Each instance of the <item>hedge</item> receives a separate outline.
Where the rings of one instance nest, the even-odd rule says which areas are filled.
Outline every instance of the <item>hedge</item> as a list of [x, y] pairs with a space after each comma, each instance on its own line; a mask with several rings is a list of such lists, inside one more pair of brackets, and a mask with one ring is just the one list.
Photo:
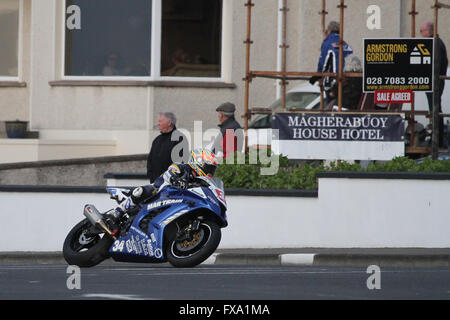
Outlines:
[[[269, 167], [269, 165], [262, 165], [258, 160], [256, 164], [250, 164], [248, 155], [238, 154], [234, 154], [232, 164], [225, 163], [219, 165], [215, 175], [223, 180], [225, 187], [230, 188], [261, 189], [294, 189], [313, 190], [318, 188], [317, 173], [331, 171], [337, 171], [378, 172], [450, 172], [450, 160], [431, 160], [431, 158], [426, 158], [420, 162], [404, 157], [399, 157], [395, 158], [390, 161], [376, 161], [372, 162], [365, 168], [357, 163], [350, 163], [343, 161], [336, 161], [325, 165], [323, 161], [309, 161], [293, 162], [283, 155], [279, 156], [272, 155], [272, 161], [275, 161], [277, 156], [279, 161], [279, 168], [275, 175], [261, 175], [261, 168]], [[240, 164], [236, 161], [238, 157], [245, 157], [245, 162]]]

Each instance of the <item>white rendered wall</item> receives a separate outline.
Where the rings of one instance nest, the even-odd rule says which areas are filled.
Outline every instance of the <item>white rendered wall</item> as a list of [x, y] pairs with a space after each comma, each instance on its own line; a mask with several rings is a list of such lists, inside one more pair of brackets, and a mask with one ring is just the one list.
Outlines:
[[[222, 242], [218, 248], [293, 248], [297, 247], [362, 248], [405, 247], [446, 248], [450, 247], [449, 216], [450, 199], [447, 195], [450, 185], [450, 180], [422, 180], [344, 179], [324, 178], [319, 180], [319, 198], [298, 197], [227, 196], [229, 226], [223, 230]], [[83, 219], [82, 211], [85, 203], [95, 204], [102, 212], [115, 205], [106, 193], [94, 193], [0, 192], [0, 251], [60, 251], [66, 234], [77, 222]]]

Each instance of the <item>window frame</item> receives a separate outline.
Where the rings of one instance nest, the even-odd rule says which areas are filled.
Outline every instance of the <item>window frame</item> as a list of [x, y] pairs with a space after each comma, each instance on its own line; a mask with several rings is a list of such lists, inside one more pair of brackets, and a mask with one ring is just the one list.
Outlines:
[[8, 76], [0, 75], [0, 81], [3, 82], [20, 82], [23, 76], [22, 72], [22, 68], [23, 46], [22, 41], [23, 43], [23, 24], [24, 4], [24, 0], [18, 0], [19, 4], [18, 13], [18, 19], [17, 52], [17, 76]]
[[187, 77], [161, 76], [161, 57], [162, 11], [162, 0], [152, 0], [151, 45], [150, 67], [151, 65], [150, 76], [81, 76], [65, 75], [66, 34], [66, 22], [67, 16], [66, 9], [68, 0], [64, 0], [62, 8], [62, 34], [60, 72], [60, 78], [64, 81], [109, 81], [113, 82], [140, 81], [138, 82], [147, 81], [182, 82], [226, 82], [227, 78], [224, 65], [228, 57], [226, 50], [229, 46], [230, 37], [225, 30], [225, 17], [230, 16], [231, 4], [232, 0], [222, 0], [222, 14], [221, 47], [221, 77]]

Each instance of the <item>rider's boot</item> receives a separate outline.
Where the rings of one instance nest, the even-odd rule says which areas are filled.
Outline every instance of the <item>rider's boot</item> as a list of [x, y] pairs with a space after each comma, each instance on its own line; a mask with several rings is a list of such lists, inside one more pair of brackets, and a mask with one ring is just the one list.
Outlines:
[[119, 230], [119, 222], [121, 217], [128, 211], [136, 207], [136, 205], [133, 200], [131, 195], [130, 197], [125, 197], [119, 200], [119, 206], [109, 211], [104, 214], [105, 221], [108, 226], [112, 232], [113, 234], [117, 234]]
[[139, 187], [134, 189], [130, 196], [122, 200], [119, 204], [119, 206], [105, 214], [112, 225], [113, 228], [118, 229], [118, 223], [121, 217], [126, 213], [136, 208], [138, 204], [147, 199], [149, 199], [156, 195], [157, 189], [152, 185], [147, 185], [149, 186]]

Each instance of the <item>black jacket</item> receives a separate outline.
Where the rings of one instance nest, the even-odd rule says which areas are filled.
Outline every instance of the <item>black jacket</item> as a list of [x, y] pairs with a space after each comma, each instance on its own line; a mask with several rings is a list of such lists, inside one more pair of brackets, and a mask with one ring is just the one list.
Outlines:
[[441, 39], [442, 38], [437, 37], [438, 44], [437, 47], [439, 51], [439, 62], [438, 60], [439, 68], [439, 74], [442, 75], [446, 75], [448, 66], [448, 60], [446, 47], [444, 43]]
[[[343, 83], [342, 94], [342, 107], [352, 110], [356, 110], [362, 95], [362, 82], [361, 78], [350, 77], [345, 79]], [[338, 85], [336, 82], [330, 90], [335, 96], [331, 99], [336, 99], [335, 105], [337, 105], [338, 97]]]
[[221, 134], [224, 135], [227, 129], [232, 129], [234, 130], [241, 129], [241, 128], [240, 124], [236, 121], [234, 116], [231, 116], [221, 124], [218, 125], [221, 131]]
[[[188, 142], [184, 135], [174, 127], [173, 131], [166, 133], [162, 133], [154, 139], [147, 160], [147, 176], [150, 180], [152, 184], [161, 174], [165, 172], [172, 163], [184, 161], [184, 163], [189, 155]], [[176, 147], [174, 156], [179, 158], [172, 158], [172, 151]], [[175, 131], [174, 140], [176, 137], [176, 141], [172, 141], [172, 135]]]
[[[221, 150], [226, 156], [230, 152], [238, 150], [238, 151], [242, 151], [243, 141], [243, 134], [242, 130], [237, 130], [242, 128], [238, 122], [236, 121], [234, 116], [230, 116], [229, 118], [222, 123], [218, 125], [220, 129], [221, 134], [217, 136], [214, 142], [213, 148], [213, 152], [216, 153]], [[235, 150], [224, 150], [224, 146], [223, 139], [228, 129], [233, 129], [236, 139]]]

